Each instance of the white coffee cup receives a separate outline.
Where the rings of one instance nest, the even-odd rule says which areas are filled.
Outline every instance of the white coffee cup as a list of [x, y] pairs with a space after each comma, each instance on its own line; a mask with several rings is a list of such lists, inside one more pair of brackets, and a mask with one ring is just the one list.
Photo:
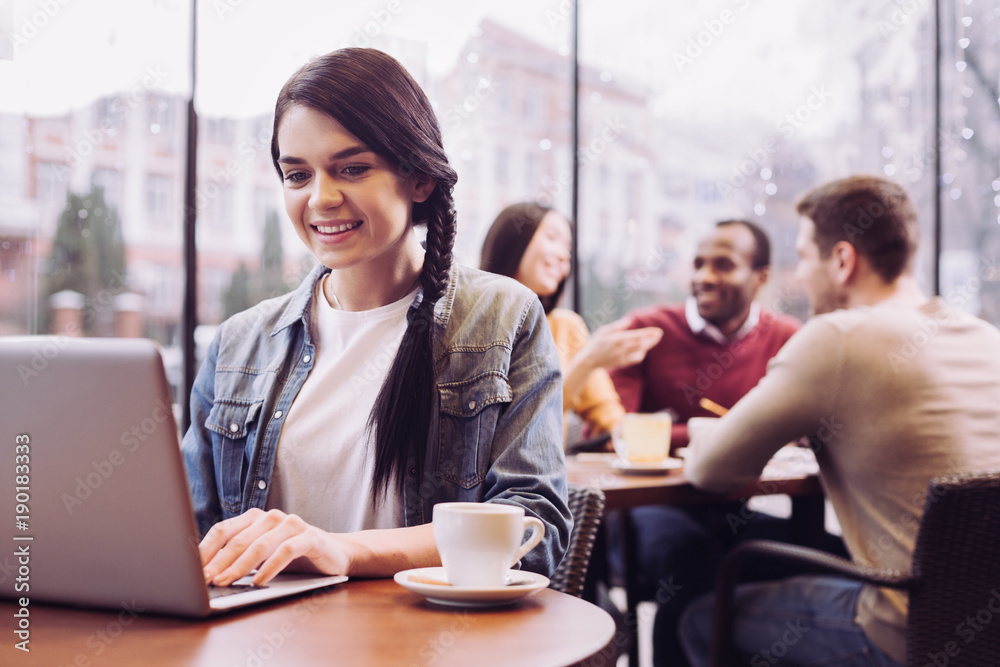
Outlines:
[[642, 463], [659, 462], [668, 457], [672, 422], [670, 414], [666, 412], [656, 413], [629, 413], [625, 414], [613, 433], [613, 442], [615, 450], [621, 459], [630, 463]]
[[691, 417], [687, 422], [689, 442], [694, 442], [699, 439], [713, 428], [719, 421], [719, 417]]
[[[505, 587], [507, 574], [511, 567], [540, 542], [545, 532], [544, 524], [537, 518], [526, 517], [522, 507], [497, 503], [448, 502], [436, 504], [433, 508], [433, 532], [448, 583], [454, 586], [480, 588]], [[528, 541], [521, 543], [526, 529], [531, 531]]]

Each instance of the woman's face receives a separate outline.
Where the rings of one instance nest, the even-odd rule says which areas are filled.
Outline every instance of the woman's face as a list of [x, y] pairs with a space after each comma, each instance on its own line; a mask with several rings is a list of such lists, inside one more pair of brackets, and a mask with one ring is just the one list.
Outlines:
[[566, 219], [554, 211], [549, 211], [542, 219], [525, 251], [514, 277], [541, 297], [549, 296], [555, 293], [559, 285], [568, 275], [570, 269], [571, 249], [571, 227]]
[[413, 175], [404, 177], [386, 160], [372, 151], [331, 116], [297, 104], [287, 110], [278, 127], [279, 165], [283, 175], [283, 189], [286, 211], [299, 237], [323, 264], [334, 270], [369, 264], [373, 269], [388, 270], [420, 244], [406, 242], [416, 238], [412, 233], [412, 203], [426, 200], [434, 189], [433, 181], [421, 182]]

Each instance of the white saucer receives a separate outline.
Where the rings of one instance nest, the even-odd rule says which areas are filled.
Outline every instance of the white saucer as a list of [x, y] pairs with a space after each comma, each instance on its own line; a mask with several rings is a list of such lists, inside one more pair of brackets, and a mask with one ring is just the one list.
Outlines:
[[546, 576], [526, 571], [511, 570], [508, 575], [509, 585], [496, 588], [480, 588], [456, 587], [444, 584], [433, 584], [410, 580], [411, 575], [444, 582], [446, 579], [443, 567], [432, 567], [407, 570], [396, 573], [393, 579], [400, 585], [412, 592], [425, 597], [429, 601], [441, 605], [463, 607], [488, 607], [509, 604], [534, 594], [548, 587], [550, 582]]
[[660, 474], [679, 469], [683, 466], [683, 460], [678, 458], [667, 458], [659, 461], [647, 462], [630, 462], [617, 458], [612, 463], [612, 468], [624, 474]]

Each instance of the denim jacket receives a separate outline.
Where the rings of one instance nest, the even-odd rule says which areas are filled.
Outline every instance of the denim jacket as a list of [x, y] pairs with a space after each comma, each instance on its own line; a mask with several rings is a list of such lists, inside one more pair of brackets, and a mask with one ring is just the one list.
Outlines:
[[[430, 522], [434, 503], [449, 501], [488, 501], [518, 505], [545, 524], [545, 539], [522, 559], [522, 568], [548, 575], [554, 571], [568, 545], [572, 519], [567, 505], [565, 467], [562, 445], [562, 387], [558, 355], [537, 296], [513, 280], [457, 265], [452, 271], [449, 288], [435, 306], [434, 353], [437, 389], [422, 471], [410, 460], [402, 493], [406, 527]], [[255, 507], [264, 509], [283, 420], [313, 365], [315, 348], [309, 330], [314, 285], [328, 269], [320, 265], [292, 293], [263, 302], [221, 324], [194, 385], [191, 397], [192, 425], [184, 437], [182, 447], [199, 530], [203, 534], [215, 523]]]

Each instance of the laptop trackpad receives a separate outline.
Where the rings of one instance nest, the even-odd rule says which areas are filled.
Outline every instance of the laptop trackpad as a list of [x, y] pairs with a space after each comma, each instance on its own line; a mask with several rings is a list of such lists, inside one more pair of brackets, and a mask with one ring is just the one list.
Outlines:
[[209, 583], [208, 590], [210, 599], [214, 599], [231, 595], [245, 593], [250, 591], [267, 589], [267, 585], [261, 586], [255, 586], [252, 581], [253, 575], [247, 575], [226, 586], [217, 586]]
[[228, 587], [209, 586], [210, 606], [217, 611], [235, 608], [251, 603], [285, 596], [336, 584], [346, 581], [348, 577], [341, 575], [329, 576], [310, 574], [299, 574], [281, 573], [264, 586], [253, 586], [251, 574], [237, 580]]

